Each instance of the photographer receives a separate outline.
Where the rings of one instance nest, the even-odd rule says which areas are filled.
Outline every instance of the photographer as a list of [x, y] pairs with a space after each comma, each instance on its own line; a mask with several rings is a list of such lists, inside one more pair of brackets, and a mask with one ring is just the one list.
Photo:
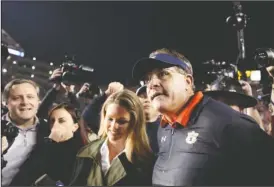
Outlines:
[[13, 178], [21, 169], [21, 167], [24, 163], [29, 157], [29, 155], [40, 151], [40, 145], [44, 142], [44, 137], [48, 135], [49, 131], [48, 127], [45, 121], [41, 119], [39, 119], [36, 115], [39, 104], [39, 89], [38, 85], [34, 82], [30, 80], [22, 79], [15, 79], [8, 83], [5, 87], [3, 93], [3, 99], [8, 109], [8, 113], [2, 116], [1, 125], [1, 133], [2, 141], [6, 139], [7, 140], [5, 144], [6, 149], [2, 149], [2, 153], [1, 157], [2, 161], [5, 165], [2, 168], [2, 185], [5, 186], [9, 185]]
[[259, 101], [256, 107], [256, 108], [258, 111], [264, 127], [264, 131], [269, 135], [271, 136], [272, 135], [271, 116], [270, 108], [269, 104], [262, 100], [263, 101]]
[[[249, 107], [245, 109], [245, 114], [246, 114], [252, 117], [259, 125], [262, 130], [265, 130], [262, 120], [258, 111], [256, 108], [256, 106], [252, 106], [254, 107]], [[248, 96], [254, 97], [253, 96], [252, 89], [249, 83], [245, 81], [241, 80], [239, 80], [240, 85], [241, 84], [243, 92]]]

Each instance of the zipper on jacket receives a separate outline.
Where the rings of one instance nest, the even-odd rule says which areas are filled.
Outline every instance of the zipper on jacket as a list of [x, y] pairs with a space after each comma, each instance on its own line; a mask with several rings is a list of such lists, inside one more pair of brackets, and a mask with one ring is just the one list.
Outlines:
[[172, 152], [173, 144], [173, 137], [175, 129], [176, 128], [172, 128], [171, 133], [171, 147], [170, 147], [168, 159], [170, 158]]

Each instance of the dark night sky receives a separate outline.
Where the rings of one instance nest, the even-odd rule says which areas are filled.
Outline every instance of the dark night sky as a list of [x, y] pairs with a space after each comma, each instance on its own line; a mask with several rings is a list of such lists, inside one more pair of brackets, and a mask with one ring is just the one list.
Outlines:
[[[149, 54], [154, 49], [166, 47], [175, 49], [186, 55], [194, 65], [213, 58], [221, 60], [232, 61], [236, 59], [237, 53], [236, 32], [225, 24], [225, 18], [232, 14], [232, 2], [86, 2], [2, 2], [2, 26], [25, 50], [28, 55], [46, 61], [60, 62], [65, 54], [76, 54], [78, 62], [92, 66], [100, 73], [100, 82], [107, 82], [116, 80], [124, 82], [131, 77], [131, 68], [136, 60]], [[244, 12], [251, 18], [245, 31], [247, 55], [251, 56], [255, 49], [261, 47], [274, 47], [274, 2], [242, 2]]]

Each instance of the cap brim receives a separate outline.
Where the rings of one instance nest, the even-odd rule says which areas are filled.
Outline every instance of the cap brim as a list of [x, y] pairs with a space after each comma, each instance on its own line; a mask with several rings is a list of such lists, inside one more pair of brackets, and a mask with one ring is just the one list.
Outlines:
[[175, 65], [173, 65], [173, 64], [150, 58], [144, 58], [138, 61], [137, 61], [133, 67], [132, 72], [132, 78], [136, 80], [140, 80], [149, 72], [156, 68], [167, 68]]
[[223, 91], [205, 91], [204, 94], [214, 98], [215, 97], [221, 96], [227, 98], [231, 98], [238, 103], [239, 106], [243, 108], [247, 108], [256, 106], [258, 102], [255, 98], [247, 95], [235, 92]]

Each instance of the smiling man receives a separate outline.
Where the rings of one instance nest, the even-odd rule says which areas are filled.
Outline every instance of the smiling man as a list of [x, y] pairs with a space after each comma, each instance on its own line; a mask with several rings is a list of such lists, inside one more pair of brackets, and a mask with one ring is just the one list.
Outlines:
[[38, 135], [37, 137], [38, 128], [38, 124], [42, 124], [36, 116], [37, 111], [39, 104], [39, 89], [38, 85], [34, 82], [30, 80], [22, 79], [15, 79], [10, 82], [5, 86], [3, 94], [3, 99], [8, 109], [8, 113], [2, 117], [2, 124], [6, 124], [6, 126], [11, 126], [16, 129], [16, 134], [11, 136], [8, 134], [6, 135], [8, 140], [8, 148], [2, 153], [3, 159], [7, 162], [6, 166], [2, 170], [2, 185], [5, 186], [9, 185], [13, 178], [20, 170], [20, 168], [26, 160], [34, 148], [38, 141]]
[[273, 162], [273, 140], [260, 129], [254, 120], [245, 115], [236, 112], [227, 106], [208, 97], [203, 95], [202, 92], [195, 92], [192, 67], [190, 61], [180, 53], [166, 49], [160, 49], [150, 54], [149, 58], [145, 58], [138, 61], [133, 68], [133, 78], [146, 83], [147, 87], [147, 95], [155, 109], [162, 114], [161, 125], [158, 135], [159, 152], [157, 161], [154, 167], [153, 178], [153, 184], [166, 186], [219, 185], [274, 185], [272, 175], [274, 167]]

